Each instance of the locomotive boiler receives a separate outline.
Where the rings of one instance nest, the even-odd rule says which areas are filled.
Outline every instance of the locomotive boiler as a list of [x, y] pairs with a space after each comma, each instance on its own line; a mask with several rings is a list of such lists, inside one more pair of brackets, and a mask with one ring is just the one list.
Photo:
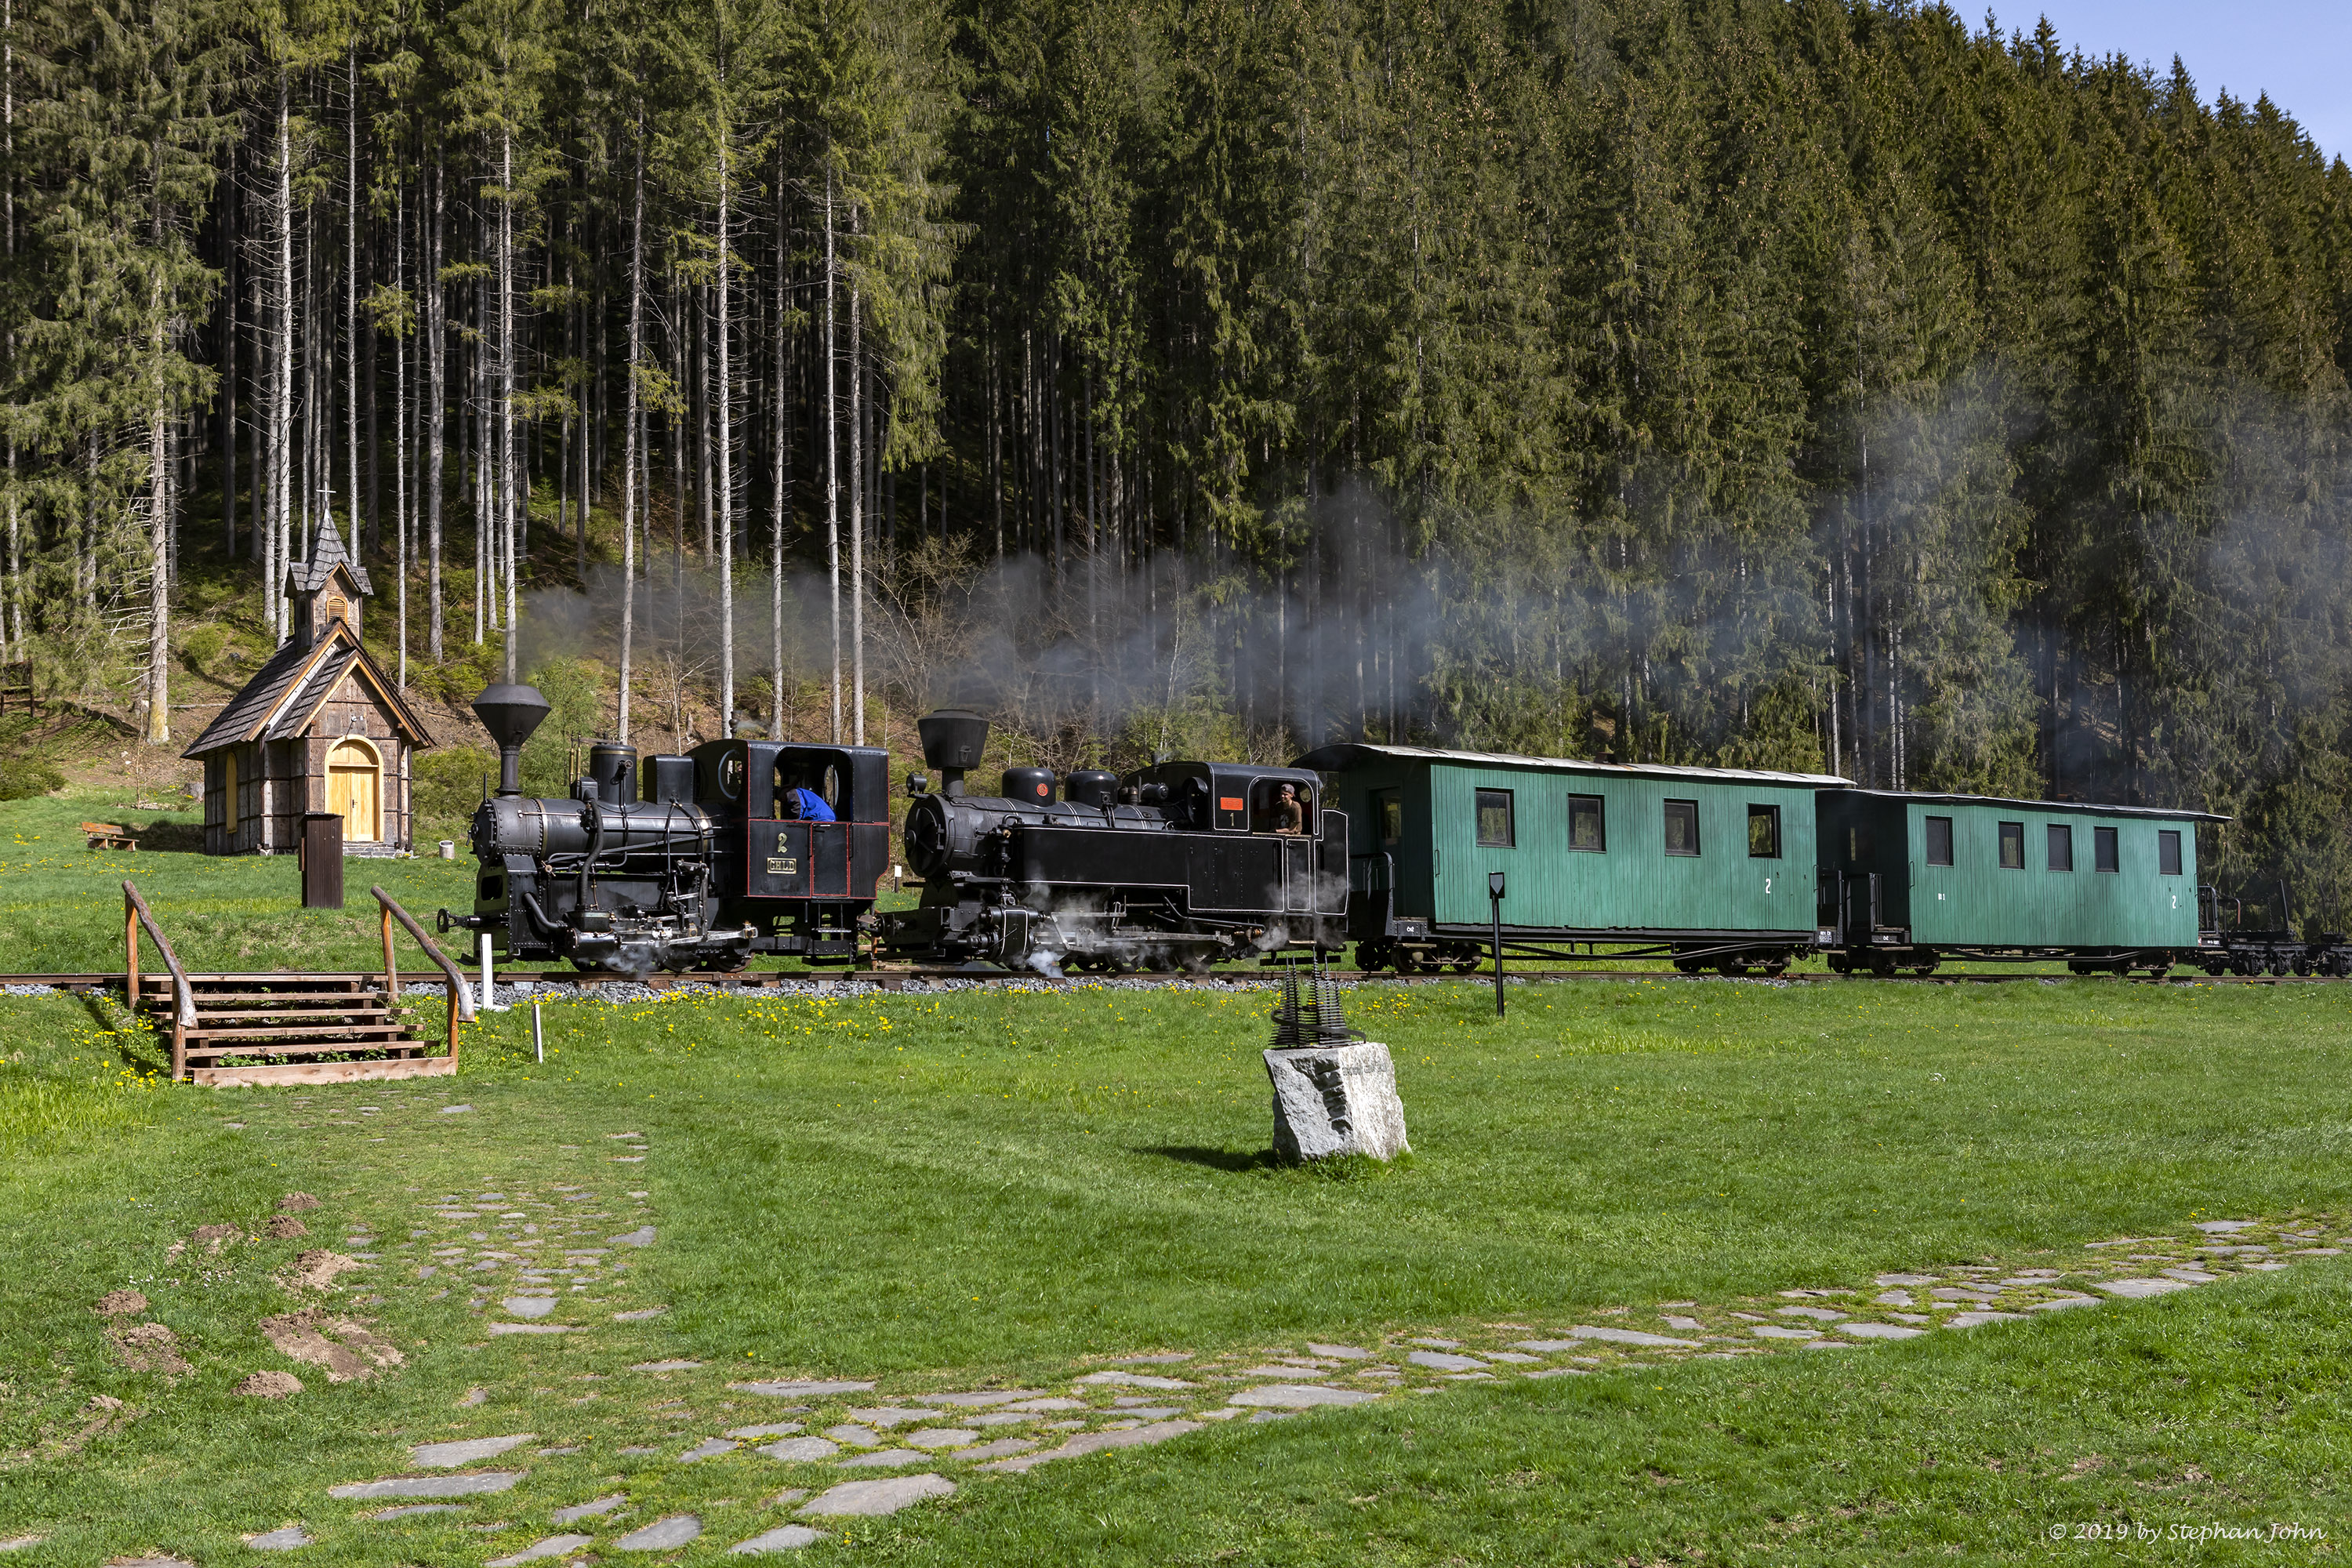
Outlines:
[[708, 742], [687, 754], [644, 757], [624, 742], [597, 741], [589, 747], [586, 771], [565, 799], [525, 797], [520, 785], [520, 751], [549, 710], [531, 687], [491, 686], [473, 705], [501, 751], [499, 790], [475, 813], [469, 840], [479, 867], [471, 912], [439, 911], [440, 926], [486, 932], [510, 961], [568, 961], [582, 969], [627, 973], [738, 970], [755, 953], [792, 954], [817, 963], [854, 962], [887, 852], [887, 753], [877, 749], [732, 740]]
[[919, 908], [879, 916], [882, 944], [905, 955], [1031, 968], [1052, 975], [1066, 966], [1112, 973], [1139, 969], [1199, 970], [1214, 962], [1303, 947], [1337, 952], [1344, 942], [1348, 858], [1347, 818], [1320, 809], [1321, 778], [1304, 769], [1223, 763], [1166, 763], [1126, 775], [1080, 769], [1061, 779], [1044, 768], [1006, 769], [995, 795], [968, 794], [964, 775], [978, 763], [989, 733], [988, 721], [969, 712], [941, 710], [918, 721], [927, 765], [942, 774], [935, 795], [924, 774], [912, 778], [902, 840], [907, 864], [925, 883]]

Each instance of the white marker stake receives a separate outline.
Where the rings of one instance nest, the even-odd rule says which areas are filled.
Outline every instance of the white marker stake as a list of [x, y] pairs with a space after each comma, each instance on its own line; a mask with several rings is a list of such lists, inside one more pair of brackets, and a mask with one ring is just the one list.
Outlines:
[[494, 1008], [493, 978], [493, 944], [491, 933], [486, 930], [479, 933], [480, 944], [480, 1008], [486, 1012]]
[[541, 1001], [535, 994], [532, 1001], [532, 1028], [536, 1060], [543, 1064], [545, 1057]]

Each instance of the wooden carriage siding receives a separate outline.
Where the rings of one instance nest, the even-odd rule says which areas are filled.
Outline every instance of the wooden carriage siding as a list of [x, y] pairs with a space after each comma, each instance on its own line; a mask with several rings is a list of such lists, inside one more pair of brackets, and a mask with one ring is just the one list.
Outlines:
[[[1353, 857], [1389, 852], [1396, 868], [1396, 912], [1448, 926], [1484, 927], [1489, 917], [1487, 874], [1500, 869], [1507, 875], [1506, 928], [1604, 931], [1682, 931], [1811, 932], [1815, 914], [1816, 795], [1848, 782], [1833, 775], [1765, 771], [1646, 766], [1369, 744], [1341, 744], [1309, 752], [1296, 763], [1330, 775], [1330, 803], [1349, 815]], [[1600, 803], [1601, 847], [1579, 848], [1571, 843], [1571, 799]], [[1393, 790], [1398, 803], [1399, 842], [1382, 843], [1383, 796]], [[1774, 827], [1768, 853], [1751, 853], [1750, 813]], [[1669, 845], [1670, 816], [1684, 828], [1696, 817], [1696, 844]], [[1482, 791], [1491, 797], [1486, 816], [1507, 808], [1509, 825], [1480, 822]]]
[[[1930, 947], [2197, 947], [2200, 923], [2197, 826], [2230, 819], [2194, 810], [1849, 789], [1822, 795], [1822, 867], [1825, 874], [1879, 875], [1879, 926], [1908, 930], [1910, 943]], [[2001, 841], [2005, 824], [2016, 846], [2015, 864], [2004, 864]], [[2168, 869], [2165, 834], [2177, 835], [2178, 869]], [[2112, 833], [2113, 866], [2102, 867], [2102, 832]], [[1948, 858], [1940, 827], [1930, 829], [1930, 820], [1951, 825]]]
[[351, 561], [331, 524], [322, 521], [309, 561], [289, 566], [287, 589], [295, 601], [294, 631], [184, 754], [205, 764], [205, 851], [214, 854], [295, 852], [306, 812], [332, 812], [344, 817], [347, 855], [391, 855], [413, 848], [412, 779], [414, 752], [434, 739], [359, 641], [360, 601], [373, 591], [365, 573]]

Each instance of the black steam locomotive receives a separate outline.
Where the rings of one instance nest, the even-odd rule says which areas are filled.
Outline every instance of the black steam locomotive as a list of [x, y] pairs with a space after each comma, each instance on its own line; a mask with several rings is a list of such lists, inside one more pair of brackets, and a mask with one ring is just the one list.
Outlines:
[[[473, 705], [501, 749], [501, 787], [474, 816], [470, 847], [480, 863], [472, 913], [439, 912], [441, 927], [488, 931], [510, 961], [569, 961], [583, 969], [632, 973], [739, 970], [756, 953], [794, 954], [819, 964], [856, 960], [878, 876], [888, 867], [887, 753], [878, 749], [735, 741], [710, 742], [688, 754], [640, 758], [633, 746], [596, 742], [569, 799], [524, 797], [519, 785], [520, 749], [547, 713], [546, 701], [530, 687], [492, 686]], [[791, 814], [793, 790], [807, 790], [827, 804], [834, 821]]]
[[[834, 964], [856, 961], [865, 931], [901, 957], [1037, 969], [1197, 969], [1222, 959], [1306, 946], [1336, 952], [1344, 942], [1349, 834], [1344, 816], [1317, 810], [1320, 778], [1305, 769], [1167, 763], [1126, 777], [1096, 771], [1007, 770], [998, 796], [967, 795], [962, 778], [978, 761], [990, 728], [979, 716], [945, 710], [919, 721], [927, 763], [943, 773], [939, 795], [913, 774], [904, 841], [908, 865], [925, 883], [919, 909], [875, 917], [875, 884], [889, 865], [887, 753], [879, 749], [731, 740], [644, 759], [624, 743], [596, 742], [568, 799], [524, 797], [519, 781], [520, 748], [548, 710], [530, 687], [492, 686], [473, 705], [501, 750], [501, 787], [475, 815], [470, 845], [480, 865], [471, 914], [439, 911], [442, 928], [488, 931], [510, 961], [569, 961], [580, 968], [626, 973], [735, 970], [763, 952]], [[813, 795], [835, 820], [796, 807]]]
[[924, 879], [921, 907], [880, 917], [882, 944], [903, 953], [1056, 972], [1065, 964], [1114, 973], [1137, 969], [1201, 969], [1216, 961], [1305, 946], [1335, 952], [1344, 944], [1349, 834], [1343, 815], [1317, 810], [1320, 777], [1310, 770], [1228, 763], [1166, 763], [1121, 777], [1104, 771], [1072, 771], [1058, 794], [1049, 769], [1007, 769], [995, 796], [967, 795], [963, 775], [979, 760], [990, 726], [977, 715], [943, 710], [918, 721], [927, 763], [943, 773], [938, 795], [918, 777], [903, 830], [908, 866]]

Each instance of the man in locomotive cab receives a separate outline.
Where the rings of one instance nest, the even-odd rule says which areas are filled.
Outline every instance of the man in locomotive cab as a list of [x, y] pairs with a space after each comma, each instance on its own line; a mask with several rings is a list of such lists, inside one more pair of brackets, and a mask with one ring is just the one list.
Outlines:
[[776, 808], [780, 818], [830, 823], [837, 820], [835, 814], [824, 796], [803, 783], [798, 782], [779, 789], [776, 795]]
[[1306, 807], [1299, 796], [1297, 786], [1292, 782], [1285, 781], [1280, 784], [1271, 815], [1272, 822], [1270, 831], [1277, 835], [1298, 836], [1306, 831]]

